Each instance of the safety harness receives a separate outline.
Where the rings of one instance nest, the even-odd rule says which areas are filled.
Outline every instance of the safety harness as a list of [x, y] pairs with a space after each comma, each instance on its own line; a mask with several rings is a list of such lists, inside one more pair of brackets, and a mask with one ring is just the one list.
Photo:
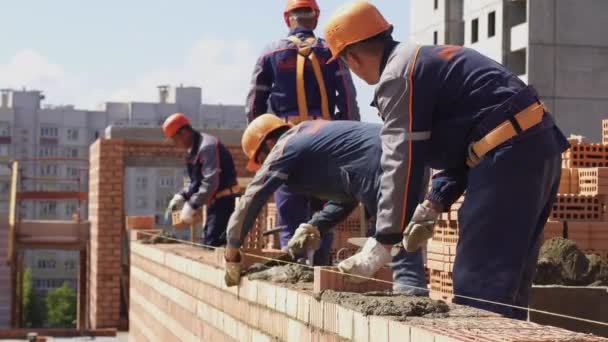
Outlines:
[[296, 82], [297, 98], [299, 115], [296, 120], [289, 120], [295, 124], [300, 122], [315, 119], [309, 115], [306, 93], [304, 75], [305, 64], [307, 59], [311, 62], [312, 68], [319, 87], [321, 102], [321, 108], [322, 118], [326, 120], [331, 120], [326, 88], [319, 61], [313, 50], [313, 47], [317, 39], [312, 36], [302, 40], [296, 36], [289, 36], [288, 39], [298, 47], [298, 52], [296, 70]]

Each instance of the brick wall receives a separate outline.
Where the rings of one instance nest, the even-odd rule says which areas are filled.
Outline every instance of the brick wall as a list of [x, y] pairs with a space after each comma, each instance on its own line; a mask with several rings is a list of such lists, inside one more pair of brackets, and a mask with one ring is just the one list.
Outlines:
[[[91, 224], [88, 283], [89, 291], [89, 322], [92, 328], [118, 327], [120, 322], [121, 298], [125, 298], [121, 292], [121, 241], [126, 238], [125, 227], [124, 198], [124, 176], [125, 158], [132, 157], [146, 157], [169, 158], [180, 157], [184, 155], [183, 151], [167, 143], [151, 141], [116, 139], [100, 139], [90, 146], [89, 209], [89, 217]], [[227, 146], [234, 156], [239, 177], [250, 177], [251, 173], [245, 170], [246, 159], [239, 146]], [[123, 302], [123, 312], [128, 312], [127, 304]], [[123, 277], [128, 278], [128, 269]]]
[[226, 288], [223, 282], [223, 270], [214, 266], [209, 260], [216, 260], [215, 253], [184, 245], [144, 245], [134, 241], [131, 246], [131, 268], [130, 341], [294, 341], [415, 341], [419, 342], [452, 341], [597, 341], [601, 339], [556, 328], [502, 318], [494, 314], [472, 309], [452, 318], [409, 318], [404, 323], [386, 317], [367, 316], [337, 304], [315, 300], [311, 291], [294, 289], [266, 282], [243, 279], [240, 287]]

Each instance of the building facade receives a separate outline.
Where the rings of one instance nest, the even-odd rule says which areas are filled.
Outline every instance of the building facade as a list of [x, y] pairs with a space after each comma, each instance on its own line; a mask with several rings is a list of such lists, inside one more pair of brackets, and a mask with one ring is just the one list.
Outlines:
[[[38, 90], [1, 90], [0, 115], [0, 216], [8, 217], [8, 200], [10, 189], [10, 170], [7, 163], [12, 159], [21, 160], [21, 190], [78, 191], [87, 191], [89, 150], [89, 145], [102, 136], [107, 126], [148, 127], [159, 127], [168, 116], [176, 112], [182, 112], [190, 117], [194, 127], [204, 129], [243, 129], [247, 124], [244, 106], [202, 104], [202, 90], [196, 87], [177, 87], [172, 94], [167, 86], [160, 86], [159, 91], [159, 101], [155, 103], [139, 102], [107, 102], [98, 110], [82, 110], [69, 106], [43, 106], [44, 95]], [[127, 215], [155, 215], [160, 219], [172, 195], [184, 185], [185, 165], [176, 165], [175, 168], [128, 168], [126, 174], [125, 211]], [[70, 286], [75, 287], [78, 270], [78, 253], [58, 250], [27, 251], [25, 257], [26, 265], [32, 269], [35, 289], [42, 294], [67, 282]], [[51, 201], [28, 201], [21, 203], [20, 214], [22, 219], [47, 220], [71, 220], [75, 212], [86, 218], [87, 204], [72, 200], [55, 200]], [[0, 225], [0, 242], [4, 242], [0, 251], [6, 248], [6, 225]], [[8, 290], [0, 287], [0, 303], [6, 302]], [[6, 325], [7, 313], [0, 310], [0, 327]], [[8, 279], [7, 268], [0, 268], [0, 279]]]
[[608, 1], [601, 0], [412, 0], [411, 37], [413, 41], [423, 44], [461, 44], [479, 51], [506, 66], [526, 82], [534, 86], [557, 120], [560, 127], [568, 134], [581, 134], [593, 141], [601, 141], [600, 120], [608, 118], [608, 40], [601, 23], [605, 21], [608, 10]]

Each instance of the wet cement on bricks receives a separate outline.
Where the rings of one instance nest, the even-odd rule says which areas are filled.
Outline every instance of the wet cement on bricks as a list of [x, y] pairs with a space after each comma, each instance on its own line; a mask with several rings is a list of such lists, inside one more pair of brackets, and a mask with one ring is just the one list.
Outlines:
[[608, 286], [608, 264], [596, 255], [586, 255], [576, 246], [575, 242], [559, 237], [555, 237], [545, 242], [541, 248], [538, 261], [534, 284], [541, 285], [593, 286]]
[[319, 299], [328, 302], [335, 303], [350, 309], [358, 311], [366, 315], [389, 316], [393, 316], [399, 319], [404, 319], [407, 317], [449, 317], [448, 313], [451, 309], [445, 302], [432, 300], [427, 297], [420, 297], [395, 294], [388, 292], [374, 292], [362, 293], [340, 292], [329, 290], [325, 290], [320, 294]]
[[302, 283], [312, 283], [314, 280], [314, 274], [312, 269], [303, 265], [291, 264], [283, 264], [279, 262], [275, 263], [271, 262], [262, 264], [260, 263], [252, 265], [247, 271], [248, 279], [253, 280], [264, 280], [279, 283], [287, 283], [291, 284]]

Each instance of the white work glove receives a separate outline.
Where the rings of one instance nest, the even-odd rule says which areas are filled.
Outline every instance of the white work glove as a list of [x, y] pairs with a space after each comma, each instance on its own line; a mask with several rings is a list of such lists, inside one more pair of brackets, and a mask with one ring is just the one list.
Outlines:
[[190, 224], [194, 221], [194, 216], [196, 211], [192, 208], [188, 202], [186, 202], [182, 208], [181, 212], [180, 213], [180, 220], [185, 223]]
[[171, 212], [184, 203], [185, 203], [186, 199], [180, 194], [175, 194], [173, 198], [171, 199], [165, 212], [165, 219], [168, 219]]
[[[372, 278], [381, 267], [392, 261], [392, 256], [390, 252], [392, 245], [383, 245], [374, 238], [368, 238], [361, 251], [339, 263], [338, 267], [341, 272], [351, 274], [358, 275], [363, 277]], [[358, 277], [351, 277], [349, 280], [354, 283], [362, 283], [368, 280]]]
[[403, 245], [407, 252], [413, 252], [426, 243], [426, 241], [432, 237], [435, 224], [440, 214], [439, 212], [432, 208], [427, 206], [423, 203], [418, 205], [408, 225], [404, 231]]
[[295, 231], [293, 236], [289, 241], [287, 247], [288, 247], [288, 251], [292, 257], [299, 255], [305, 254], [309, 251], [316, 251], [320, 247], [321, 237], [320, 233], [316, 227], [310, 224], [304, 223], [299, 226]]

